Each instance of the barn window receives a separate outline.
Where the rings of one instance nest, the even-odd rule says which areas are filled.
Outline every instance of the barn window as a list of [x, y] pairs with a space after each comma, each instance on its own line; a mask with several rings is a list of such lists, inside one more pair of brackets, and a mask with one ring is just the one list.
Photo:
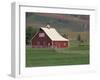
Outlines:
[[39, 37], [45, 37], [45, 34], [43, 33], [39, 33]]

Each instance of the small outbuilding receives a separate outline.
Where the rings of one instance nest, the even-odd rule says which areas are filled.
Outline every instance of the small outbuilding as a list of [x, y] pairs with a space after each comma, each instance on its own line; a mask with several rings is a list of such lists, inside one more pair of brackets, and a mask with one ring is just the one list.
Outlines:
[[67, 48], [68, 46], [69, 40], [65, 38], [58, 33], [55, 28], [50, 27], [50, 25], [45, 26], [47, 27], [41, 27], [36, 34], [32, 37], [31, 42], [32, 48]]

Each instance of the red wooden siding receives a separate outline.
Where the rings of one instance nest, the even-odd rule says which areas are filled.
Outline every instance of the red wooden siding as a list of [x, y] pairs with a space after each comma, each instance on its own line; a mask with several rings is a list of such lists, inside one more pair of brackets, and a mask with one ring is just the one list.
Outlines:
[[[51, 47], [52, 46], [52, 42], [50, 38], [46, 35], [43, 30], [39, 29], [41, 30], [33, 37], [32, 42], [32, 47]], [[39, 33], [44, 33], [44, 34], [39, 35], [41, 34]], [[45, 35], [44, 36], [44, 37], [41, 36]]]
[[68, 47], [68, 41], [53, 41], [53, 47], [58, 48], [64, 48]]

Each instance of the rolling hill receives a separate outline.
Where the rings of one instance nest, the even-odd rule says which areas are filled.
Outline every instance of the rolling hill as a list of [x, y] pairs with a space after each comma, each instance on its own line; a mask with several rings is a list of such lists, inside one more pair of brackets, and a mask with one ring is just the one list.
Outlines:
[[79, 15], [65, 14], [58, 14], [44, 13], [26, 13], [26, 27], [30, 27], [37, 28], [44, 27], [49, 23], [51, 27], [52, 27], [56, 28], [59, 33], [63, 35], [63, 34], [67, 34], [69, 37], [69, 38], [74, 40], [77, 39], [77, 35], [79, 35], [79, 33], [82, 37], [82, 39], [87, 40], [89, 40], [89, 15]]
[[30, 26], [38, 28], [38, 27], [42, 27], [47, 25], [49, 22], [51, 26], [57, 28], [59, 31], [62, 27], [65, 31], [65, 28], [68, 32], [68, 30], [71, 31], [78, 32], [89, 31], [89, 16], [87, 15], [78, 15], [64, 14], [58, 14], [44, 13], [26, 13], [26, 27]]

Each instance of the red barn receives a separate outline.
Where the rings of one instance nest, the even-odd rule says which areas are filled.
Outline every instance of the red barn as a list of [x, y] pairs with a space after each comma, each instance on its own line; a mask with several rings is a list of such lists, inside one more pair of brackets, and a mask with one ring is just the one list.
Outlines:
[[68, 46], [68, 42], [69, 40], [63, 37], [57, 32], [55, 28], [51, 28], [48, 24], [47, 27], [41, 27], [37, 33], [35, 34], [31, 40], [31, 44], [33, 48], [67, 48]]

